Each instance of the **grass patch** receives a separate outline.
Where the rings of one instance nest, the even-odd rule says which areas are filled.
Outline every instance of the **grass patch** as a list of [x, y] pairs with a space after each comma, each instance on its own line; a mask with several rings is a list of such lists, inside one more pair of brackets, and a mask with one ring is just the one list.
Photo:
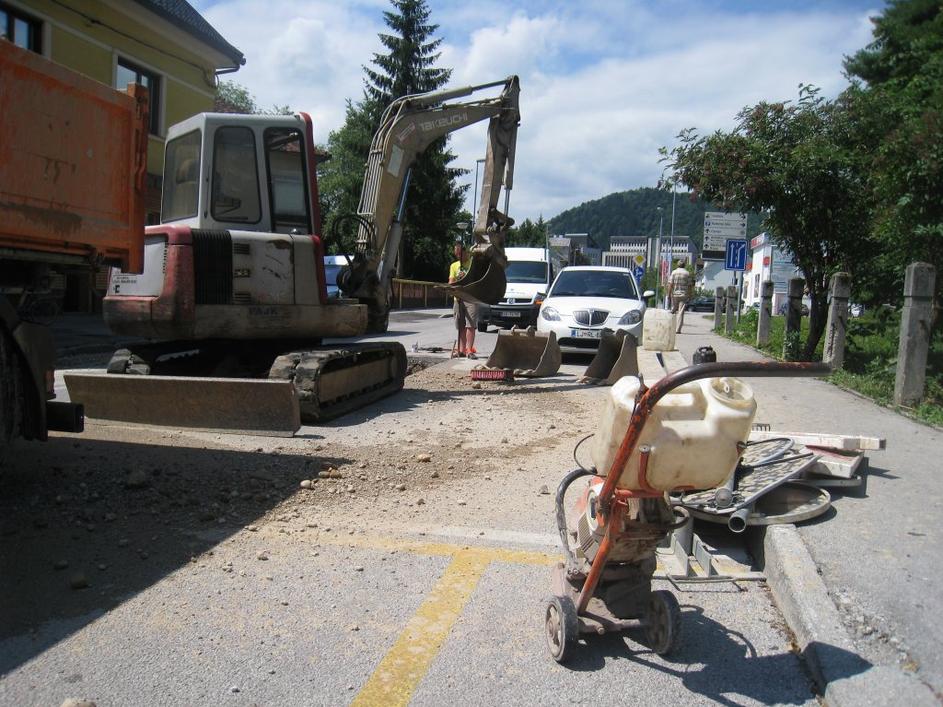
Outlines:
[[[882, 405], [892, 406], [895, 380], [899, 339], [900, 313], [889, 309], [880, 309], [849, 320], [844, 367], [828, 377], [833, 383], [852, 390]], [[904, 412], [931, 424], [943, 426], [943, 337], [938, 332], [932, 340], [928, 360], [926, 389], [923, 401], [916, 408], [903, 408]], [[785, 316], [774, 316], [771, 320], [769, 345], [756, 347], [757, 310], [750, 310], [743, 313], [732, 334], [728, 336], [722, 329], [718, 333], [738, 342], [751, 346], [774, 358], [782, 359], [785, 328]], [[803, 341], [807, 339], [809, 319], [803, 316], [801, 335]], [[821, 360], [823, 342], [820, 342], [815, 355], [816, 360]]]

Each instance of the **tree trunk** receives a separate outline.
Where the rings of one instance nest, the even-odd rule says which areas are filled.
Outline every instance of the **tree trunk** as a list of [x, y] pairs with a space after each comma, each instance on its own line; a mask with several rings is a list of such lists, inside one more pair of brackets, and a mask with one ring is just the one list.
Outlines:
[[826, 327], [827, 319], [828, 294], [827, 289], [816, 286], [809, 289], [811, 302], [809, 334], [802, 353], [802, 361], [811, 361]]

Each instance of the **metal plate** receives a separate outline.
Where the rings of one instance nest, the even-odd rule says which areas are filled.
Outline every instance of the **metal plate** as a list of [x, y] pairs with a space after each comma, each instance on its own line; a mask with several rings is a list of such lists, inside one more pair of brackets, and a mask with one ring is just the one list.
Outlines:
[[745, 473], [740, 477], [730, 506], [720, 509], [715, 507], [715, 488], [682, 496], [682, 505], [691, 510], [695, 509], [715, 514], [728, 515], [743, 507], [752, 503], [765, 496], [773, 489], [800, 475], [814, 463], [817, 457], [812, 455], [802, 458], [792, 458], [766, 465]]
[[[817, 517], [827, 511], [830, 506], [830, 496], [827, 491], [801, 482], [787, 482], [766, 494], [757, 501], [754, 510], [748, 516], [745, 523], [749, 526], [758, 526], [791, 523], [797, 523]], [[710, 522], [724, 524], [728, 523], [728, 515], [706, 512], [702, 510], [690, 509], [691, 516]]]

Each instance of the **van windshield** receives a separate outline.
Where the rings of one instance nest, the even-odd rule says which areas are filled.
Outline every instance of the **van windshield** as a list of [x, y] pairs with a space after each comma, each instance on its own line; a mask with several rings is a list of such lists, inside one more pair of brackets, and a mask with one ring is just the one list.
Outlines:
[[536, 284], [547, 283], [548, 279], [547, 274], [547, 263], [539, 261], [509, 261], [506, 270], [506, 280], [510, 283], [532, 283]]

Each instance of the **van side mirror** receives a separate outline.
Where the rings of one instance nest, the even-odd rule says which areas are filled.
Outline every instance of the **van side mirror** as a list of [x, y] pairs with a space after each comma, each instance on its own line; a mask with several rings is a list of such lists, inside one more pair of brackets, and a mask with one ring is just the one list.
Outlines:
[[652, 290], [645, 290], [643, 294], [643, 298], [646, 299], [650, 298], [655, 296], [655, 292]]

